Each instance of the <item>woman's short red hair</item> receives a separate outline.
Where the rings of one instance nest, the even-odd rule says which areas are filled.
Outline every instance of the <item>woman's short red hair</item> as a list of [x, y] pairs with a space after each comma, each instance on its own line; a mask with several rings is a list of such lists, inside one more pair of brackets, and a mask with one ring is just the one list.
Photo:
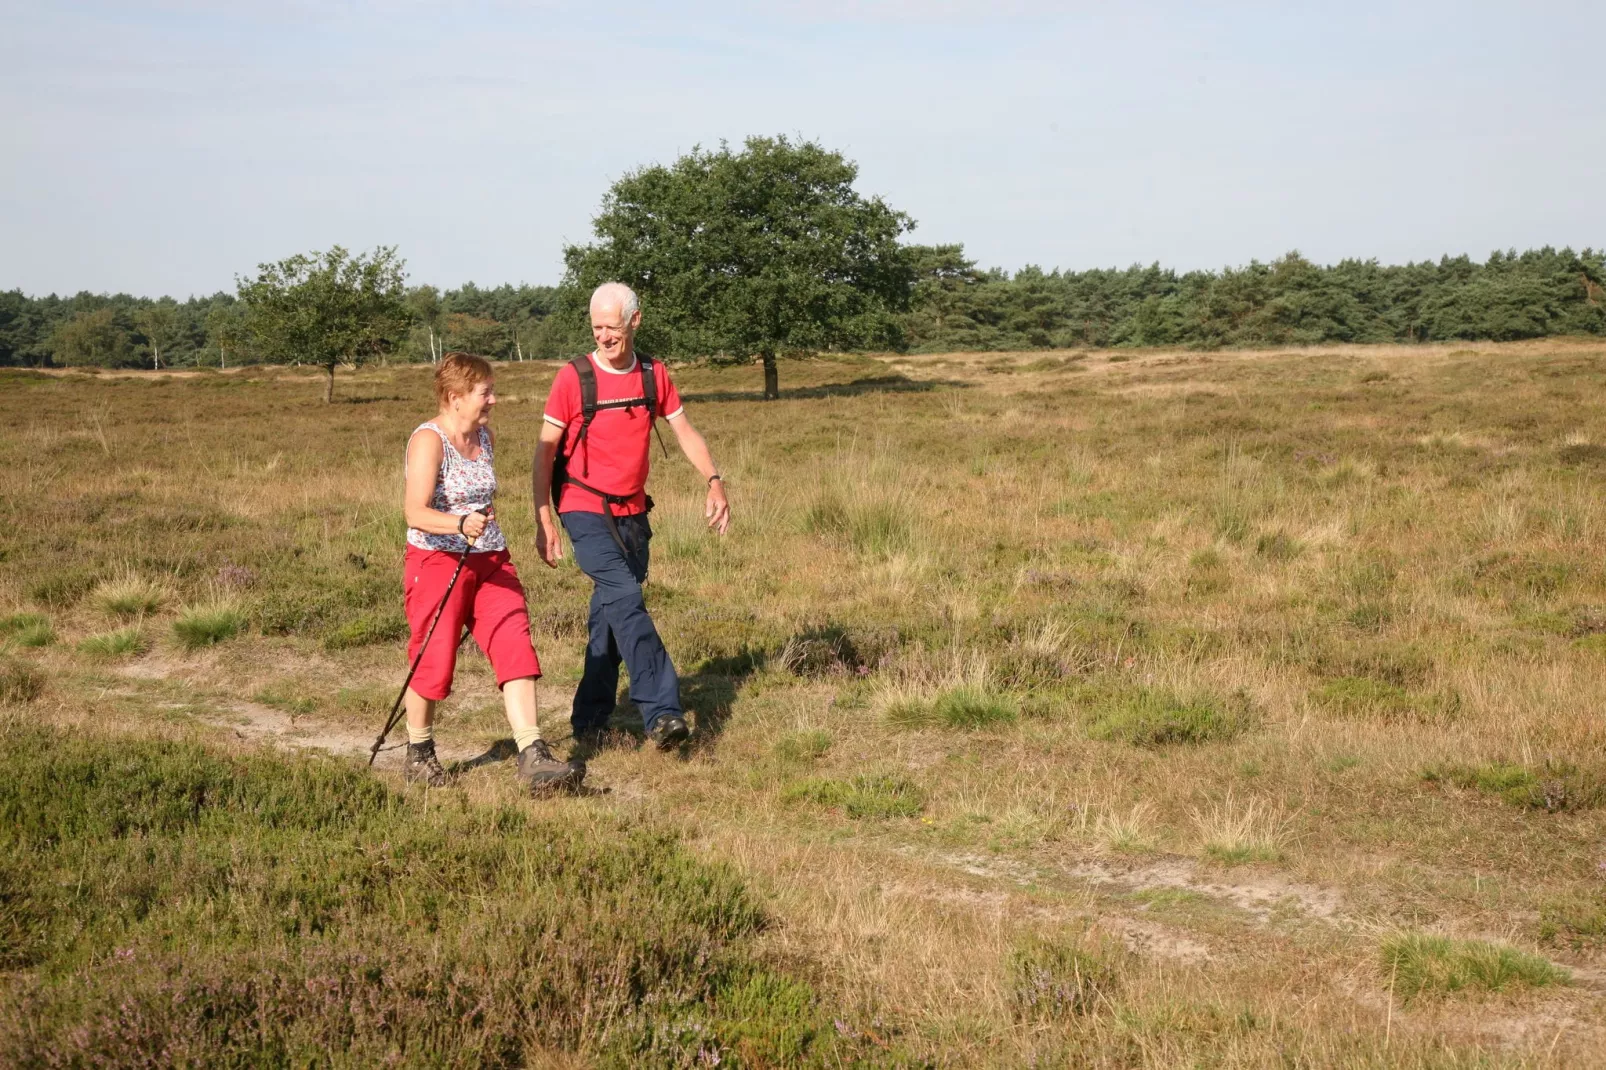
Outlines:
[[434, 387], [439, 404], [443, 409], [454, 395], [465, 396], [472, 393], [479, 384], [493, 378], [493, 370], [489, 362], [481, 357], [463, 351], [452, 351], [445, 353], [435, 372]]

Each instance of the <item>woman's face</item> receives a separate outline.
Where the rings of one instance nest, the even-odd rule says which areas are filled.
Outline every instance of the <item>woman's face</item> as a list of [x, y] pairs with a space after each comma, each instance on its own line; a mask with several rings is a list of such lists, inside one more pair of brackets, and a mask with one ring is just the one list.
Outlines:
[[463, 418], [472, 426], [487, 426], [496, 398], [493, 380], [486, 380], [477, 384], [472, 392], [466, 395], [453, 395], [453, 407], [457, 415]]

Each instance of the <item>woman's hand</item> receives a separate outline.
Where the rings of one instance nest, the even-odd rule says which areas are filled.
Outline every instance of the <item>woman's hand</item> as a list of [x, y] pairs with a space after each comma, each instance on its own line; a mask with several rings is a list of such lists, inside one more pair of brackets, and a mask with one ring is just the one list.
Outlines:
[[471, 541], [477, 541], [485, 530], [490, 518], [484, 513], [477, 510], [466, 515], [461, 522], [461, 532]]

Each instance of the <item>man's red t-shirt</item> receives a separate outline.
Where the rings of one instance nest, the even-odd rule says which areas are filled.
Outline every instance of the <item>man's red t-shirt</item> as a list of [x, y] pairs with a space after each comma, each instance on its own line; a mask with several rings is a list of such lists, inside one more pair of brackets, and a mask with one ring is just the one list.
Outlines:
[[[575, 447], [583, 419], [579, 375], [568, 363], [557, 374], [544, 410], [544, 421], [565, 430], [560, 450], [568, 459], [569, 474], [601, 492], [631, 498], [629, 505], [613, 507], [616, 514], [632, 514], [645, 512], [645, 486], [649, 470], [649, 452], [652, 422], [643, 406], [598, 410], [594, 415], [584, 442]], [[598, 403], [642, 398], [641, 369], [635, 360], [626, 372], [617, 371], [592, 353], [589, 357], [596, 372]], [[682, 416], [683, 406], [663, 362], [653, 361], [659, 414], [672, 421]], [[558, 511], [604, 512], [604, 500], [572, 484], [562, 487], [558, 501]]]

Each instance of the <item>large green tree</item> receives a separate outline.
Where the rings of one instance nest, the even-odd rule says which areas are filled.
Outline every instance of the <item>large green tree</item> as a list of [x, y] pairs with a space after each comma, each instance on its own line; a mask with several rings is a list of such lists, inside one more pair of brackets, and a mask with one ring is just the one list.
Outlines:
[[135, 362], [135, 356], [129, 331], [120, 323], [115, 309], [110, 306], [80, 313], [58, 325], [51, 336], [51, 352], [56, 362], [68, 366], [96, 365], [106, 367], [115, 367]]
[[606, 280], [625, 281], [648, 302], [641, 335], [642, 348], [667, 356], [705, 356], [734, 363], [759, 358], [764, 366], [766, 399], [778, 397], [777, 356], [788, 353], [864, 347], [897, 347], [902, 339], [898, 314], [907, 308], [915, 273], [899, 238], [914, 222], [878, 197], [865, 198], [854, 189], [857, 166], [814, 142], [754, 137], [738, 152], [723, 144], [716, 152], [696, 149], [667, 166], [651, 166], [625, 176], [612, 186], [594, 223], [595, 244], [565, 248], [564, 302], [572, 310], [583, 308], [592, 287]]
[[260, 357], [272, 363], [307, 363], [325, 368], [327, 375], [325, 402], [332, 401], [336, 364], [354, 366], [393, 350], [405, 336], [414, 315], [407, 302], [404, 263], [393, 247], [381, 247], [368, 254], [354, 256], [337, 245], [325, 253], [299, 254], [275, 263], [261, 263], [255, 280], [238, 279], [239, 300], [245, 305], [245, 327]]

